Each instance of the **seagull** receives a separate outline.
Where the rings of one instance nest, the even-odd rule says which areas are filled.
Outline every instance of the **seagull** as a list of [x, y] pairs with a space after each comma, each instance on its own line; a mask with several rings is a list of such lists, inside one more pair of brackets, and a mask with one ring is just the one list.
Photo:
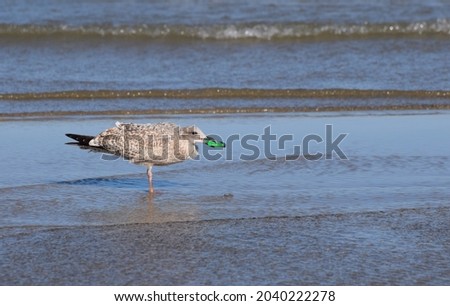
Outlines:
[[152, 174], [152, 169], [153, 165], [157, 166], [175, 164], [190, 159], [194, 159], [198, 154], [196, 143], [203, 143], [210, 147], [221, 148], [225, 147], [224, 143], [204, 134], [197, 126], [193, 126], [181, 127], [173, 123], [165, 122], [153, 124], [141, 124], [116, 122], [115, 127], [110, 128], [102, 132], [96, 136], [90, 136], [74, 134], [66, 134], [66, 136], [77, 141], [66, 144], [76, 145], [84, 149], [117, 155], [135, 164], [146, 166], [149, 186], [149, 193], [154, 194]]

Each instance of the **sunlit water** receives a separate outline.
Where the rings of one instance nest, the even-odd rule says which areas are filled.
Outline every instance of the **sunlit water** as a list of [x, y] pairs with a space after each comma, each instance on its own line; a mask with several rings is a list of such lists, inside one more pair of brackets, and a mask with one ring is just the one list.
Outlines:
[[[3, 225], [82, 225], [150, 222], [302, 215], [364, 211], [375, 211], [398, 208], [440, 206], [448, 199], [450, 148], [443, 140], [449, 127], [449, 116], [446, 112], [438, 114], [376, 114], [372, 116], [353, 114], [294, 115], [288, 114], [277, 116], [259, 115], [184, 117], [167, 117], [163, 119], [186, 125], [194, 123], [210, 134], [214, 133], [228, 141], [228, 147], [223, 150], [204, 151], [206, 147], [200, 146], [200, 159], [165, 167], [154, 168], [156, 195], [149, 198], [147, 194], [148, 187], [144, 167], [133, 165], [123, 160], [106, 160], [99, 154], [65, 145], [65, 132], [94, 134], [114, 123], [110, 120], [85, 120], [80, 128], [75, 120], [51, 121], [44, 124], [39, 121], [2, 122], [2, 144], [9, 148], [2, 161], [1, 189]], [[323, 142], [311, 141], [307, 153], [326, 153], [326, 124], [332, 125], [331, 142], [341, 134], [347, 134], [338, 145], [348, 159], [340, 159], [336, 152], [315, 161], [294, 154], [294, 146], [302, 147], [305, 136], [314, 134], [322, 138]], [[270, 131], [277, 138], [269, 143], [262, 139], [270, 117]], [[292, 140], [286, 141], [284, 150], [278, 143], [281, 135], [292, 135]], [[255, 139], [247, 142], [231, 141], [231, 136], [242, 139], [246, 135], [254, 135]], [[161, 121], [161, 118], [137, 119], [132, 121]], [[216, 161], [206, 159], [208, 155], [221, 158]]]
[[[277, 116], [261, 115], [127, 118], [137, 122], [173, 121], [182, 125], [194, 123], [208, 133], [214, 133], [225, 139], [234, 134], [258, 136], [260, 140], [252, 143], [262, 150], [264, 146], [261, 136], [268, 125], [277, 137], [291, 133], [294, 139], [281, 151], [272, 143], [271, 152], [278, 157], [272, 161], [262, 156], [253, 161], [241, 161], [238, 156], [249, 153], [237, 141], [222, 151], [223, 157], [220, 161], [197, 160], [154, 169], [156, 195], [148, 196], [145, 169], [122, 160], [110, 161], [101, 159], [101, 155], [65, 145], [65, 132], [93, 134], [113, 124], [111, 118], [86, 120], [71, 120], [2, 122], [1, 127], [2, 146], [9, 149], [3, 152], [0, 198], [3, 283], [52, 284], [231, 284], [442, 284], [448, 282], [448, 234], [450, 148], [445, 140], [450, 122], [448, 113], [377, 113], [368, 114], [351, 113], [311, 115], [287, 114]], [[348, 134], [339, 146], [348, 158], [314, 161], [292, 157], [293, 148], [307, 135], [316, 134], [325, 139], [326, 124], [333, 124], [333, 140], [341, 133]], [[311, 154], [325, 150], [323, 143], [310, 147]], [[148, 267], [142, 275], [136, 265]], [[277, 269], [260, 269], [268, 263]], [[45, 277], [36, 271], [40, 269], [47, 271]], [[82, 276], [70, 268], [85, 271]], [[87, 262], [97, 266], [91, 271]], [[18, 271], [10, 265], [21, 265]]]

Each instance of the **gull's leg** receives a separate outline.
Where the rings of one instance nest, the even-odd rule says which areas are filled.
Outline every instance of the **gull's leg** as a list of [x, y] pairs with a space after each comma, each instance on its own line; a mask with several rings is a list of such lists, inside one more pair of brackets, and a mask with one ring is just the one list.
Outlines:
[[152, 166], [148, 166], [147, 173], [148, 180], [149, 186], [149, 193], [153, 194], [154, 192], [152, 177]]

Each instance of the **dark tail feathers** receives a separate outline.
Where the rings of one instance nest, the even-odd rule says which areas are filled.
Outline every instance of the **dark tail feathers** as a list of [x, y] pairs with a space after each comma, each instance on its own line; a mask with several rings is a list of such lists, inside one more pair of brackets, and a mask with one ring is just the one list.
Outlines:
[[79, 145], [89, 146], [89, 142], [95, 137], [93, 136], [80, 135], [74, 134], [64, 134], [68, 137], [77, 141]]

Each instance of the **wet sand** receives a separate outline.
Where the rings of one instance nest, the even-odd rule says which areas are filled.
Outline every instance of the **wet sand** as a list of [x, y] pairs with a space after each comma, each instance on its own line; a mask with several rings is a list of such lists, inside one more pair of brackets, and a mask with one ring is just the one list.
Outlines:
[[53, 227], [5, 228], [1, 229], [2, 285], [450, 285], [450, 260], [448, 256], [450, 252], [450, 209], [446, 207], [435, 209], [400, 209], [395, 211], [289, 217], [278, 217], [214, 220], [191, 222], [172, 222], [160, 224], [137, 224], [77, 227]]

